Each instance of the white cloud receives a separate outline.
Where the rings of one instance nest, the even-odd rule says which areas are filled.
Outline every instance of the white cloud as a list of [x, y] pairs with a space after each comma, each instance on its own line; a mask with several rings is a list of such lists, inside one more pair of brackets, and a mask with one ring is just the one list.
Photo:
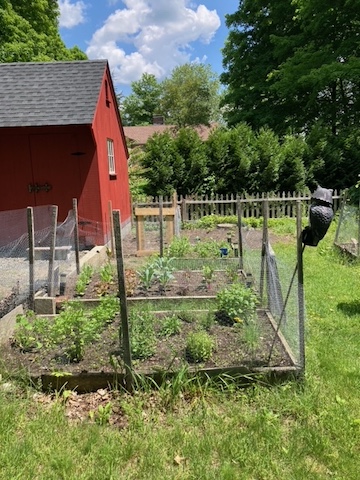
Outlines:
[[59, 9], [60, 11], [59, 26], [65, 28], [72, 28], [85, 21], [84, 11], [85, 13], [86, 6], [83, 1], [80, 0], [73, 3], [69, 0], [58, 0]]
[[220, 25], [220, 18], [215, 10], [210, 11], [203, 5], [195, 6], [187, 0], [122, 0], [126, 8], [118, 9], [107, 18], [102, 27], [95, 32], [86, 51], [89, 58], [108, 58], [115, 83], [129, 84], [133, 81], [139, 79], [144, 72], [151, 73], [161, 78], [169, 74], [175, 66], [194, 60], [191, 56], [193, 42], [200, 41], [205, 44], [209, 44]]

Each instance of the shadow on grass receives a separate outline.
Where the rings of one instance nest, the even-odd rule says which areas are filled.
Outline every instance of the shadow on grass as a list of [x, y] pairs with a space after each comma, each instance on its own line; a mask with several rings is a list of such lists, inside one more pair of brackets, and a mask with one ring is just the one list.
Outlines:
[[348, 302], [344, 302], [338, 303], [337, 308], [337, 309], [341, 311], [345, 314], [349, 316], [351, 316], [360, 315], [360, 300], [353, 300], [355, 301]]

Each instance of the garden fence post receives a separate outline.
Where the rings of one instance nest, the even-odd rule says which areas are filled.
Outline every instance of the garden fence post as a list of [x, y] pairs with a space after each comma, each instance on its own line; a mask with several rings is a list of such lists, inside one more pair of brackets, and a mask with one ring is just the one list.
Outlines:
[[303, 265], [303, 252], [304, 248], [302, 240], [302, 205], [300, 200], [297, 200], [297, 262], [298, 284], [298, 298], [299, 332], [299, 349], [300, 365], [304, 374], [305, 366], [305, 324], [304, 301], [304, 288]]
[[159, 197], [159, 213], [160, 233], [160, 257], [163, 257], [164, 251], [164, 241], [163, 222], [163, 197], [161, 194]]
[[27, 225], [28, 229], [29, 263], [29, 306], [30, 310], [34, 310], [35, 300], [35, 290], [34, 267], [34, 225], [33, 208], [28, 206], [27, 211]]
[[73, 197], [73, 203], [74, 225], [74, 241], [75, 255], [76, 267], [76, 271], [79, 276], [80, 273], [80, 265], [79, 244], [79, 240], [78, 219], [78, 212], [77, 199]]
[[239, 195], [237, 195], [236, 204], [237, 214], [238, 238], [239, 258], [239, 267], [242, 271], [243, 267], [243, 249], [242, 228], [242, 206], [241, 201]]
[[125, 369], [125, 386], [128, 391], [132, 392], [134, 387], [133, 383], [132, 362], [129, 327], [127, 303], [125, 279], [123, 258], [122, 239], [121, 229], [120, 210], [113, 210], [113, 216], [115, 240], [116, 256], [118, 280], [118, 284], [120, 307], [121, 327], [119, 331], [119, 339], [123, 349]]
[[264, 199], [262, 202], [263, 226], [262, 246], [261, 259], [260, 283], [260, 301], [263, 306], [264, 297], [263, 299], [264, 293], [265, 269], [266, 251], [268, 240], [268, 207], [269, 209], [268, 199]]
[[111, 255], [113, 258], [115, 249], [114, 230], [114, 225], [112, 212], [113, 212], [112, 206], [112, 202], [110, 199], [108, 203], [109, 214], [109, 218], [110, 226], [109, 224], [110, 230], [110, 245]]
[[58, 213], [58, 206], [54, 205], [52, 208], [52, 219], [50, 241], [50, 250], [48, 272], [48, 296], [53, 298], [54, 294], [54, 266], [55, 262], [56, 240], [57, 219]]

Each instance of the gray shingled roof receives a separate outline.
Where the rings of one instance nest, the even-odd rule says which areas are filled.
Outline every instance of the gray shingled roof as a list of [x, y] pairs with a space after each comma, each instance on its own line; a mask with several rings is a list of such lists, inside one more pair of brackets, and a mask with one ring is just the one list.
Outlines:
[[106, 60], [96, 60], [92, 61], [57, 62], [45, 63], [0, 63], [0, 127], [60, 125], [75, 125], [92, 123], [99, 96], [102, 81], [107, 62]]

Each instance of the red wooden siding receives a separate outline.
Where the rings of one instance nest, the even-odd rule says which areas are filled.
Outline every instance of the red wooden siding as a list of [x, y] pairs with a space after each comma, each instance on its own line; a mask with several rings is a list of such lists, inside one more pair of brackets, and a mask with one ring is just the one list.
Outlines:
[[[110, 240], [109, 200], [113, 208], [121, 211], [122, 226], [129, 224], [131, 218], [127, 160], [128, 156], [125, 139], [109, 69], [105, 68], [92, 124], [84, 125], [76, 125], [0, 128], [0, 166], [2, 185], [2, 191], [0, 197], [0, 211], [21, 209], [29, 206], [48, 205], [59, 205], [59, 221], [63, 221], [72, 207], [72, 198], [78, 199], [78, 215], [92, 226], [92, 237], [83, 234], [85, 240], [92, 243], [103, 244]], [[107, 147], [107, 139], [113, 140], [115, 159], [116, 175], [109, 175]]]
[[[93, 125], [93, 132], [97, 147], [99, 176], [101, 187], [100, 198], [101, 196], [102, 220], [103, 224], [109, 224], [109, 200], [111, 200], [113, 209], [119, 209], [121, 213], [122, 227], [130, 222], [131, 216], [130, 198], [127, 159], [127, 151], [114, 91], [112, 90], [108, 71], [104, 77]], [[116, 172], [116, 176], [110, 176], [109, 171], [107, 151], [107, 139], [112, 139], [114, 143], [115, 164]], [[107, 81], [107, 95], [106, 92], [106, 83]]]

